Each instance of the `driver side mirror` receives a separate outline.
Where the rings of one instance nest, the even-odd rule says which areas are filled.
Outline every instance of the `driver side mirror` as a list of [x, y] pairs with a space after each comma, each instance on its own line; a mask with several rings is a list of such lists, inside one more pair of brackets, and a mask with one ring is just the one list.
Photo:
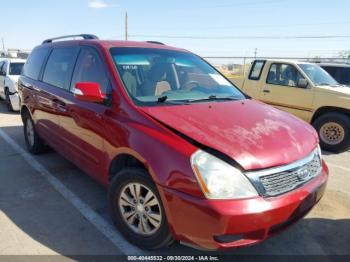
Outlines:
[[297, 84], [297, 87], [300, 88], [304, 88], [304, 89], [308, 87], [308, 81], [306, 79], [303, 78], [299, 79], [299, 80]]
[[6, 76], [6, 72], [0, 71], [0, 76]]
[[74, 97], [81, 101], [97, 103], [103, 103], [106, 97], [106, 95], [105, 94], [101, 92], [100, 86], [98, 83], [90, 82], [77, 82], [73, 91]]

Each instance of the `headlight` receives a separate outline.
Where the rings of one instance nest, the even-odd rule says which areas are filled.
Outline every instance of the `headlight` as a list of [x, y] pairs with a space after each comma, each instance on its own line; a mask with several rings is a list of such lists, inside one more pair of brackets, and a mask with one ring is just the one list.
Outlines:
[[197, 150], [192, 156], [191, 161], [192, 168], [203, 192], [208, 199], [233, 199], [253, 197], [258, 196], [258, 193], [249, 181], [241, 171], [214, 156], [207, 153], [201, 150]]

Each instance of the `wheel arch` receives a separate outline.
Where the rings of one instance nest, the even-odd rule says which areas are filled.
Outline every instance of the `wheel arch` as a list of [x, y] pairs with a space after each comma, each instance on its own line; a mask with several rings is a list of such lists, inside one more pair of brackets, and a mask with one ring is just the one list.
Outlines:
[[32, 115], [30, 111], [26, 105], [22, 105], [20, 109], [20, 113], [22, 121], [24, 121], [24, 117], [26, 113], [30, 113], [29, 114], [32, 118]]
[[327, 113], [339, 113], [347, 115], [349, 118], [350, 116], [350, 109], [341, 108], [339, 107], [329, 106], [325, 106], [316, 110], [312, 117], [311, 123], [315, 123], [313, 122], [319, 117]]
[[111, 161], [109, 165], [108, 176], [108, 184], [118, 172], [124, 168], [131, 167], [139, 168], [147, 171], [150, 176], [153, 180], [155, 183], [155, 177], [154, 172], [147, 162], [142, 156], [135, 152], [130, 149], [123, 149], [117, 150], [119, 151], [114, 157]]

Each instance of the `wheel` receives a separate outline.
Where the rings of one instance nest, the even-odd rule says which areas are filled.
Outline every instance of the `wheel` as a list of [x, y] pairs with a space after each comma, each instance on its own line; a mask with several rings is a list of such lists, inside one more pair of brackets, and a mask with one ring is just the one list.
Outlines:
[[350, 118], [346, 115], [339, 113], [327, 113], [317, 118], [313, 124], [319, 135], [320, 139], [320, 144], [322, 149], [333, 152], [341, 152], [346, 150], [350, 148]]
[[149, 175], [145, 170], [137, 168], [125, 168], [116, 174], [112, 180], [109, 188], [108, 197], [110, 211], [113, 220], [118, 229], [129, 242], [141, 248], [150, 250], [157, 249], [170, 245], [173, 241], [168, 225], [164, 209], [159, 194], [155, 185]]
[[47, 148], [44, 142], [35, 131], [35, 127], [30, 115], [27, 111], [26, 113], [24, 113], [23, 121], [24, 125], [24, 133], [25, 141], [28, 151], [33, 154], [38, 154], [44, 152]]
[[9, 92], [7, 87], [6, 89], [5, 87], [5, 100], [7, 107], [7, 108], [9, 112], [13, 112], [14, 111], [12, 105], [10, 98]]

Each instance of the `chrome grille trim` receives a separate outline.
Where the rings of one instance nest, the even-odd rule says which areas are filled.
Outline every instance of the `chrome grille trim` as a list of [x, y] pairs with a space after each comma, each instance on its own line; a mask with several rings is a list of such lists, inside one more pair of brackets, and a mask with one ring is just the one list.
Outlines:
[[[280, 195], [291, 191], [303, 185], [311, 180], [321, 174], [322, 168], [322, 164], [321, 157], [317, 148], [308, 155], [308, 156], [302, 159], [287, 165], [256, 171], [246, 172], [245, 174], [255, 187], [261, 196], [266, 197], [271, 197]], [[305, 171], [306, 176], [304, 180], [301, 177], [303, 171]]]

